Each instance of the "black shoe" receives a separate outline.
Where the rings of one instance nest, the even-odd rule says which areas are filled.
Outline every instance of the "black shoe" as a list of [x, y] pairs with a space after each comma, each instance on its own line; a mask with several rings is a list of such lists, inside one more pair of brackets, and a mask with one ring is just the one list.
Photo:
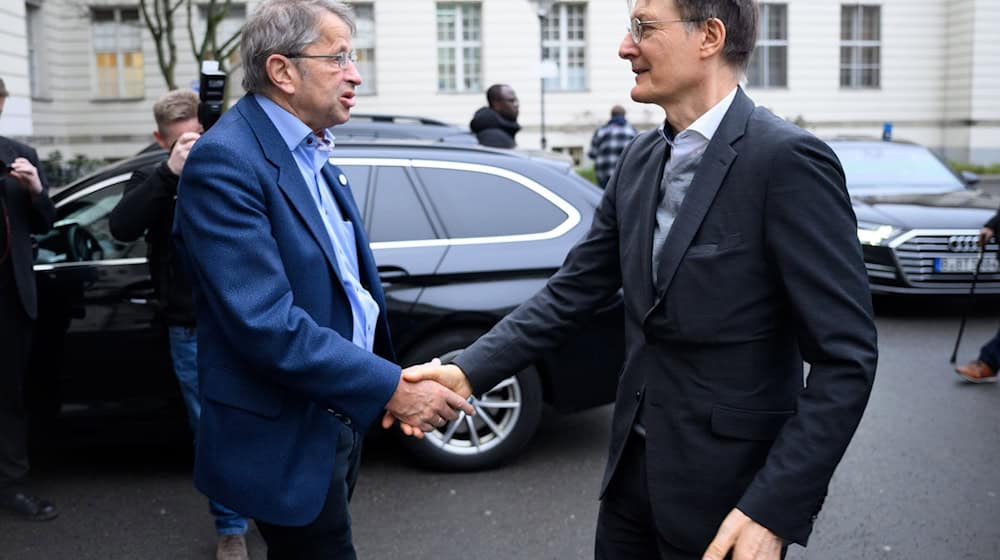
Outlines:
[[45, 521], [53, 519], [58, 516], [58, 510], [51, 502], [33, 495], [17, 490], [11, 490], [0, 493], [0, 507], [8, 511], [18, 515], [26, 519], [34, 521]]

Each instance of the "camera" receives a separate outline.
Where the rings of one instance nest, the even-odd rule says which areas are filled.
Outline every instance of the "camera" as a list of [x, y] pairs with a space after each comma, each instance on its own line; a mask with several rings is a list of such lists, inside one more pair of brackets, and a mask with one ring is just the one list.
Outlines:
[[220, 70], [218, 61], [203, 61], [200, 69], [198, 120], [206, 131], [222, 116], [225, 99], [226, 73]]

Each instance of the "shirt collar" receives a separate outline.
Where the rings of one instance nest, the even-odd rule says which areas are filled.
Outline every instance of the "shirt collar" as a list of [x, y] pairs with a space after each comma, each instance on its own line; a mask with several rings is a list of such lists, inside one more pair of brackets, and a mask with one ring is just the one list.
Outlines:
[[254, 94], [255, 99], [275, 126], [286, 145], [289, 151], [295, 151], [302, 143], [315, 138], [316, 149], [325, 152], [331, 152], [334, 146], [334, 136], [329, 129], [324, 129], [322, 138], [317, 137], [308, 126], [296, 117], [270, 99], [260, 94]]
[[684, 130], [680, 132], [675, 136], [668, 130], [666, 121], [660, 125], [658, 129], [660, 136], [673, 147], [676, 137], [688, 131], [696, 132], [708, 141], [711, 140], [721, 123], [732, 103], [735, 97], [738, 87], [734, 87], [732, 91], [709, 110], [703, 114]]

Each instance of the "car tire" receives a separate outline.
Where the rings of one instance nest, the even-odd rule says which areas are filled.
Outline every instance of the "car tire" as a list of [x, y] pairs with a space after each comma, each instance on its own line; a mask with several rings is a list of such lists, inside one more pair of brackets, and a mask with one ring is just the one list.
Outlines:
[[[402, 447], [418, 463], [430, 469], [455, 472], [480, 470], [494, 468], [511, 460], [519, 454], [534, 435], [540, 423], [544, 401], [541, 381], [535, 368], [530, 366], [515, 375], [502, 381], [479, 398], [473, 397], [471, 402], [476, 409], [476, 416], [467, 418], [463, 412], [459, 419], [451, 422], [420, 439], [398, 435]], [[436, 336], [409, 352], [404, 363], [410, 364], [423, 363], [437, 357], [447, 362], [477, 338], [479, 333], [458, 331]]]

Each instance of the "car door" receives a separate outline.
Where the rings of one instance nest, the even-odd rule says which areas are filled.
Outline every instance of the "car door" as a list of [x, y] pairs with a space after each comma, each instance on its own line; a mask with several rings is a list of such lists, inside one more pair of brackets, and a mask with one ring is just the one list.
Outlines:
[[412, 311], [425, 288], [434, 281], [434, 274], [447, 249], [436, 226], [426, 212], [427, 202], [414, 186], [410, 160], [369, 158], [334, 158], [334, 162], [348, 175], [356, 201], [364, 216], [366, 228], [385, 296], [389, 322], [395, 346], [402, 353], [416, 329], [417, 316]]
[[172, 378], [164, 331], [161, 323], [147, 263], [145, 240], [123, 243], [110, 236], [109, 214], [121, 197], [130, 173], [125, 173], [77, 190], [56, 200], [57, 215], [53, 230], [39, 238], [35, 270], [39, 291], [40, 316], [33, 354], [33, 369], [57, 383], [63, 407], [95, 409], [95, 405], [119, 409], [132, 406], [146, 410], [151, 405], [149, 399], [162, 400], [163, 396], [176, 395], [176, 384]]

